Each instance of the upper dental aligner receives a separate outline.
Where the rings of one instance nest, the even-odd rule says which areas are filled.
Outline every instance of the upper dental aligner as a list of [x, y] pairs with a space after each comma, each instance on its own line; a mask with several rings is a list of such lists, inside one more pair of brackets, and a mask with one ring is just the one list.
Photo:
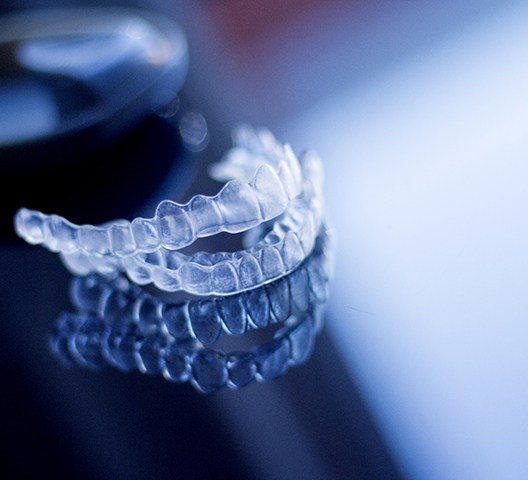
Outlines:
[[87, 225], [75, 225], [59, 215], [47, 215], [38, 211], [21, 208], [15, 216], [15, 228], [19, 236], [32, 244], [40, 244], [52, 251], [67, 254], [81, 253], [89, 256], [126, 258], [141, 253], [150, 253], [159, 249], [176, 250], [192, 244], [196, 239], [213, 235], [222, 232], [239, 233], [279, 216], [301, 192], [302, 184], [301, 172], [298, 159], [289, 146], [281, 144], [265, 129], [255, 130], [243, 125], [234, 131], [233, 140], [234, 145], [226, 154], [222, 160], [211, 168], [210, 173], [214, 179], [227, 182], [216, 196], [197, 195], [184, 205], [166, 199], [160, 203], [153, 218], [137, 218], [132, 221], [116, 220], [99, 226]]
[[134, 282], [141, 285], [153, 283], [163, 291], [184, 291], [198, 295], [230, 295], [268, 283], [294, 270], [311, 252], [322, 221], [322, 170], [319, 158], [313, 152], [306, 152], [300, 157], [302, 184], [301, 193], [289, 203], [284, 213], [274, 221], [273, 228], [251, 248], [242, 251], [213, 253], [201, 252], [189, 256], [177, 251], [160, 248], [149, 254], [142, 253], [128, 256], [123, 258], [107, 256], [103, 257], [79, 252], [61, 255], [65, 264], [74, 274], [84, 275], [94, 270], [105, 275], [124, 270]]

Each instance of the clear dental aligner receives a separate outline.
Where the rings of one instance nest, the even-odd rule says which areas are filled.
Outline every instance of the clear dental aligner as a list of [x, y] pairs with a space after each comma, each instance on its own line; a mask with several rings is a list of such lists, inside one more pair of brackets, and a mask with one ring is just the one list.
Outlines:
[[321, 327], [323, 311], [320, 304], [301, 317], [290, 317], [283, 328], [275, 333], [273, 340], [244, 352], [225, 353], [217, 350], [203, 349], [199, 343], [190, 339], [177, 340], [158, 331], [142, 333], [135, 322], [106, 324], [100, 317], [85, 313], [63, 313], [59, 318], [51, 342], [52, 350], [65, 362], [94, 369], [98, 369], [108, 364], [123, 371], [138, 370], [146, 374], [161, 374], [168, 380], [180, 383], [190, 381], [195, 388], [204, 393], [211, 393], [225, 386], [235, 389], [243, 387], [255, 380], [262, 382], [272, 380], [282, 375], [292, 366], [303, 364], [309, 359], [313, 350], [315, 338]]
[[37, 211], [21, 208], [15, 216], [15, 228], [19, 236], [32, 244], [39, 244], [52, 251], [67, 254], [79, 253], [90, 256], [126, 258], [141, 253], [150, 253], [159, 249], [176, 250], [192, 244], [196, 239], [213, 235], [221, 232], [238, 233], [270, 220], [283, 213], [291, 202], [301, 193], [302, 183], [301, 172], [298, 159], [289, 146], [281, 144], [265, 129], [255, 130], [243, 125], [234, 131], [233, 140], [234, 145], [220, 162], [212, 167], [210, 173], [213, 178], [227, 182], [216, 196], [196, 195], [188, 203], [180, 204], [166, 199], [160, 203], [153, 218], [137, 218], [132, 221], [118, 219], [100, 226], [86, 225], [76, 225], [57, 215], [47, 215]]
[[199, 252], [191, 256], [162, 248], [148, 254], [137, 254], [124, 258], [114, 257], [100, 257], [80, 252], [60, 255], [66, 266], [73, 274], [84, 275], [94, 271], [108, 275], [123, 271], [137, 284], [142, 285], [152, 283], [161, 290], [172, 292], [183, 291], [198, 295], [231, 295], [266, 284], [293, 271], [311, 252], [318, 232], [322, 223], [323, 212], [322, 197], [322, 168], [319, 158], [312, 152], [305, 152], [300, 158], [302, 177], [302, 187], [300, 195], [290, 202], [284, 213], [274, 221], [271, 230], [252, 247], [242, 251], [213, 253]]
[[108, 321], [129, 316], [142, 330], [163, 329], [177, 339], [191, 338], [197, 340], [203, 345], [211, 345], [224, 333], [230, 335], [240, 335], [251, 329], [264, 328], [273, 323], [282, 323], [292, 315], [297, 317], [305, 314], [311, 305], [325, 302], [329, 275], [329, 240], [327, 232], [323, 226], [312, 253], [293, 273], [260, 288], [225, 297], [213, 297], [176, 303], [168, 302], [131, 283], [123, 276], [111, 279], [95, 274], [73, 278], [71, 284], [70, 297], [75, 307], [80, 311], [98, 316]]

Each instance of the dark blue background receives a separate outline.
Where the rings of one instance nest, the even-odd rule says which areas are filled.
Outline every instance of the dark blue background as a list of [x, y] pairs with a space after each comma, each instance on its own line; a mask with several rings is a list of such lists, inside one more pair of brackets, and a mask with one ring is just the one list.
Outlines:
[[[400, 477], [354, 384], [324, 330], [318, 340], [314, 356], [306, 365], [291, 370], [285, 377], [268, 384], [257, 384], [238, 391], [225, 391], [207, 397], [198, 393], [189, 385], [174, 385], [159, 377], [120, 373], [109, 369], [100, 372], [64, 367], [48, 350], [49, 333], [60, 310], [71, 309], [68, 298], [69, 275], [53, 253], [25, 244], [14, 236], [11, 223], [13, 213], [22, 205], [48, 212], [57, 212], [77, 222], [98, 223], [118, 217], [130, 218], [146, 209], [171, 186], [172, 198], [181, 200], [189, 191], [206, 193], [218, 188], [207, 178], [203, 167], [218, 157], [229, 142], [227, 121], [206, 98], [196, 100], [191, 77], [179, 95], [180, 108], [176, 117], [164, 118], [145, 110], [143, 115], [126, 123], [109, 137], [104, 129], [1, 149], [3, 186], [12, 185], [16, 191], [3, 202], [0, 254], [0, 314], [0, 364], [3, 389], [0, 419], [5, 444], [1, 451], [0, 470], [5, 478], [34, 478], [39, 477], [91, 479], [114, 478], [140, 479], [167, 478], [198, 479], [292, 478], [377, 479]], [[190, 152], [183, 144], [178, 129], [178, 118], [189, 110], [199, 110], [209, 122], [210, 147], [199, 153]], [[227, 236], [209, 241], [207, 247], [233, 247], [233, 239]], [[21, 2], [18, 8], [47, 4], [43, 2]], [[64, 98], [74, 100], [76, 92], [70, 89]]]

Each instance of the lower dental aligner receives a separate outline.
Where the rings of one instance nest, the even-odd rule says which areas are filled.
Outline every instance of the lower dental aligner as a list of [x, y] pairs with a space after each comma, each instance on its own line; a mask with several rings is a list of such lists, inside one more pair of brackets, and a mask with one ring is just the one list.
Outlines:
[[70, 297], [75, 307], [81, 312], [95, 315], [109, 322], [128, 317], [133, 320], [141, 331], [163, 330], [179, 341], [189, 338], [196, 340], [205, 346], [213, 344], [222, 334], [233, 335], [240, 335], [251, 329], [260, 329], [274, 323], [283, 323], [291, 316], [300, 317], [316, 304], [322, 304], [326, 301], [329, 272], [329, 239], [324, 225], [318, 236], [313, 252], [293, 273], [271, 283], [256, 289], [225, 297], [217, 297], [174, 303], [147, 292], [142, 288], [129, 282], [123, 275], [112, 280], [96, 274], [73, 278], [71, 284]]
[[109, 324], [97, 316], [86, 313], [64, 313], [59, 317], [55, 331], [51, 339], [51, 345], [56, 354], [66, 362], [98, 370], [107, 364], [126, 372], [136, 370], [149, 375], [162, 374], [167, 380], [180, 383], [188, 381], [200, 392], [212, 393], [226, 386], [234, 389], [243, 387], [255, 380], [262, 382], [272, 380], [284, 374], [290, 367], [303, 364], [310, 358], [317, 335], [322, 325], [323, 310], [321, 305], [316, 305], [302, 316], [291, 316], [269, 342], [256, 346], [247, 351], [236, 351], [228, 354], [218, 350], [206, 349], [196, 340], [188, 339], [178, 340], [160, 331], [141, 333], [134, 322]]
[[233, 134], [233, 146], [226, 154], [222, 160], [211, 168], [210, 173], [214, 179], [227, 182], [216, 196], [197, 195], [184, 205], [166, 199], [160, 203], [153, 218], [136, 218], [131, 222], [127, 220], [115, 220], [100, 226], [86, 225], [75, 225], [59, 215], [47, 215], [37, 211], [21, 208], [15, 216], [15, 228], [19, 236], [32, 244], [39, 244], [53, 251], [67, 255], [76, 254], [99, 257], [115, 257], [124, 258], [143, 253], [150, 253], [159, 249], [176, 250], [191, 244], [199, 238], [210, 236], [222, 232], [239, 233], [275, 218], [284, 212], [290, 203], [301, 193], [302, 181], [299, 161], [289, 145], [280, 144], [266, 129], [254, 130], [248, 127], [239, 127]]
[[215, 253], [199, 252], [189, 256], [177, 251], [160, 248], [148, 254], [142, 253], [122, 258], [115, 256], [97, 256], [79, 252], [61, 255], [66, 267], [75, 274], [84, 275], [95, 271], [108, 276], [124, 270], [132, 281], [140, 285], [152, 283], [161, 290], [172, 292], [183, 291], [197, 295], [231, 295], [266, 284], [293, 271], [312, 251], [316, 237], [322, 223], [322, 168], [319, 158], [312, 152], [305, 152], [300, 158], [302, 178], [302, 186], [301, 193], [289, 203], [284, 213], [274, 221], [271, 230], [258, 240], [254, 246], [237, 252], [221, 252]]

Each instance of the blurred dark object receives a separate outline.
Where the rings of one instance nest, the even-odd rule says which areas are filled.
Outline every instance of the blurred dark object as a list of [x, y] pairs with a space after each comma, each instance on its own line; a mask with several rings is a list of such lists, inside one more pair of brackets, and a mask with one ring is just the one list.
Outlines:
[[[186, 39], [178, 25], [164, 17], [115, 8], [65, 8], [30, 11], [0, 17], [0, 100], [2, 107], [0, 114], [0, 145], [3, 165], [10, 159], [20, 165], [22, 158], [26, 164], [40, 161], [39, 152], [49, 156], [48, 148], [54, 146], [61, 156], [69, 153], [74, 156], [78, 152], [65, 152], [64, 144], [58, 147], [52, 143], [70, 135], [80, 135], [79, 140], [91, 138], [92, 142], [85, 144], [92, 148], [101, 148], [116, 135], [136, 124], [148, 114], [169, 102], [176, 94], [182, 85], [187, 72], [188, 54]], [[25, 155], [28, 148], [36, 156]]]
[[[187, 70], [188, 53], [186, 39], [178, 25], [164, 17], [144, 12], [112, 8], [69, 8], [31, 11], [8, 15], [0, 19], [0, 169], [4, 185], [13, 185], [15, 193], [2, 203], [0, 220], [9, 225], [17, 208], [26, 206], [63, 214], [79, 221], [101, 222], [122, 215], [125, 207], [129, 207], [131, 198], [142, 198], [158, 184], [162, 175], [174, 160], [180, 148], [179, 134], [170, 120], [159, 118], [155, 113], [173, 102], [183, 83]], [[129, 187], [131, 195], [116, 194], [114, 187], [116, 179]], [[156, 157], [149, 154], [156, 144]]]

